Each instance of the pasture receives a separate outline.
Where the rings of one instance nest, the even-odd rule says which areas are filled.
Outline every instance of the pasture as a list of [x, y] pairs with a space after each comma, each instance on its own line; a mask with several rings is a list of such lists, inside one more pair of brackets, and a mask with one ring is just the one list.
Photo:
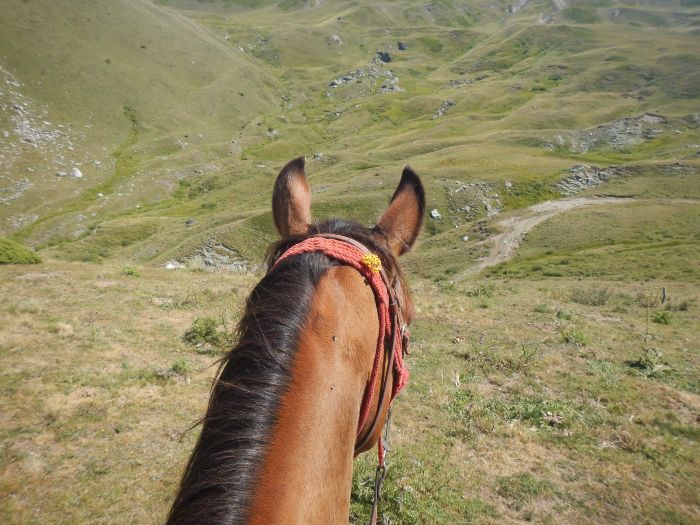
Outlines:
[[[287, 160], [305, 154], [315, 218], [338, 216], [373, 225], [407, 163], [417, 170], [427, 190], [426, 224], [414, 249], [402, 259], [417, 308], [410, 356], [411, 382], [394, 404], [390, 462], [380, 511], [393, 524], [607, 523], [692, 524], [700, 522], [700, 64], [697, 53], [700, 10], [696, 1], [487, 1], [309, 2], [293, 0], [6, 1], [0, 7], [0, 399], [0, 523], [163, 523], [199, 429], [219, 360], [230, 346], [246, 297], [263, 275], [264, 250], [277, 238], [269, 208], [274, 177]], [[376, 457], [372, 451], [355, 461], [350, 522], [368, 522]]]

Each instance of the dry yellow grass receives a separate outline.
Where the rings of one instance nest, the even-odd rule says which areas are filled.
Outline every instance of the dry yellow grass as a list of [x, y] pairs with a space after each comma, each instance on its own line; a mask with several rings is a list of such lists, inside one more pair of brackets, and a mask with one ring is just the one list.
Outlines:
[[[634, 300], [638, 287], [616, 283], [594, 283], [611, 288], [612, 296], [603, 307], [572, 303], [571, 292], [594, 284], [561, 279], [537, 282], [486, 280], [456, 285], [436, 284], [413, 277], [419, 316], [414, 329], [411, 385], [399, 399], [395, 410], [394, 453], [387, 485], [386, 511], [398, 523], [515, 523], [529, 520], [540, 523], [691, 523], [700, 517], [697, 482], [700, 471], [698, 439], [700, 410], [698, 379], [696, 286], [667, 283], [675, 301], [690, 300], [690, 311], [674, 311], [671, 326], [652, 325], [653, 345], [661, 349], [672, 371], [657, 378], [646, 377], [627, 364], [641, 353], [645, 311]], [[197, 430], [181, 434], [203, 414], [218, 354], [198, 354], [198, 349], [182, 342], [182, 336], [197, 316], [223, 317], [230, 329], [256, 276], [138, 268], [135, 277], [117, 266], [51, 262], [32, 267], [1, 267], [0, 390], [2, 394], [0, 486], [2, 523], [162, 523]], [[366, 511], [363, 480], [372, 474], [373, 456], [358, 460], [352, 508], [356, 519]], [[563, 329], [577, 330], [582, 342], [563, 343]]]

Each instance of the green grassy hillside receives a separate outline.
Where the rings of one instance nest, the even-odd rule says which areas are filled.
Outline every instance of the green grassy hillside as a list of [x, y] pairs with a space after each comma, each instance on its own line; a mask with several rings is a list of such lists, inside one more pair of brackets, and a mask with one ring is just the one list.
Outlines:
[[[220, 345], [193, 346], [183, 336], [202, 326], [213, 326], [221, 342], [239, 317], [245, 296], [261, 274], [262, 255], [275, 236], [269, 201], [276, 174], [288, 159], [304, 154], [317, 217], [344, 216], [371, 225], [384, 208], [405, 164], [413, 166], [425, 183], [428, 203], [424, 230], [415, 250], [403, 259], [417, 303], [411, 385], [396, 402], [395, 446], [382, 509], [392, 523], [700, 523], [700, 364], [698, 360], [700, 228], [700, 4], [693, 0], [467, 0], [463, 1], [275, 0], [4, 0], [0, 9], [0, 249], [17, 256], [26, 245], [44, 261], [32, 267], [1, 265], [0, 393], [7, 416], [0, 423], [0, 521], [11, 523], [161, 523], [196, 433], [179, 434], [202, 415]], [[356, 461], [351, 522], [365, 523], [368, 514], [374, 455]]]

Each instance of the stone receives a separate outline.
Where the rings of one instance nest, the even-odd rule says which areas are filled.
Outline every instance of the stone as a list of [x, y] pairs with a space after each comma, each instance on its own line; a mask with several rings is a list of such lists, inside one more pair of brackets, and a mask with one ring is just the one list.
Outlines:
[[399, 50], [404, 51], [408, 49], [408, 45], [402, 42], [398, 42], [397, 46]]
[[71, 170], [70, 174], [72, 178], [83, 178], [83, 174], [81, 170], [79, 168], [75, 167], [74, 166]]
[[376, 56], [380, 61], [384, 63], [388, 63], [392, 61], [392, 57], [391, 56], [388, 52], [384, 51], [378, 50]]
[[173, 260], [174, 261], [168, 261], [164, 267], [168, 270], [179, 269], [183, 269], [187, 267], [183, 264], [177, 261]]
[[430, 213], [431, 218], [435, 219], [436, 220], [440, 220], [442, 217], [438, 210], [436, 209], [432, 209]]

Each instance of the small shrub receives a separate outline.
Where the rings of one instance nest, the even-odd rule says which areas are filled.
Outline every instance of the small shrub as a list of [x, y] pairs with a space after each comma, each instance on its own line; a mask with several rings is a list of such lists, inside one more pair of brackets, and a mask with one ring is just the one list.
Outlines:
[[652, 319], [653, 322], [659, 324], [667, 325], [671, 324], [671, 314], [667, 311], [657, 311], [654, 315]]
[[549, 312], [549, 308], [544, 304], [539, 304], [534, 307], [534, 312], [538, 313], [542, 313], [544, 314]]
[[606, 288], [593, 288], [587, 289], [580, 287], [573, 291], [570, 296], [570, 301], [580, 304], [590, 306], [603, 306], [608, 300], [611, 294], [611, 292]]
[[560, 338], [561, 342], [579, 347], [587, 345], [587, 339], [583, 333], [577, 329], [574, 325], [565, 326], [561, 325], [559, 329]]
[[657, 350], [652, 348], [646, 348], [637, 359], [627, 361], [628, 366], [638, 369], [641, 374], [650, 378], [659, 378], [668, 372], [671, 368], [668, 364], [662, 361], [663, 353]]
[[122, 270], [122, 274], [126, 276], [135, 277], [139, 277], [140, 275], [138, 271], [134, 268], [129, 266], [125, 266]]
[[184, 359], [180, 359], [172, 364], [171, 369], [174, 374], [182, 376], [186, 376], [188, 371], [188, 364]]
[[563, 310], [559, 309], [557, 309], [556, 313], [556, 317], [557, 319], [566, 320], [571, 320], [572, 318], [572, 314]]
[[228, 339], [224, 331], [219, 329], [220, 322], [211, 317], [202, 317], [196, 319], [183, 336], [183, 341], [191, 345], [200, 346], [204, 345], [205, 343], [213, 346], [219, 348], [225, 345]]
[[0, 237], [0, 264], [34, 264], [42, 262], [40, 259], [35, 253], [18, 242], [8, 239], [4, 237]]
[[492, 297], [495, 290], [495, 284], [480, 284], [473, 289], [466, 292], [467, 297], [488, 297], [488, 298]]

